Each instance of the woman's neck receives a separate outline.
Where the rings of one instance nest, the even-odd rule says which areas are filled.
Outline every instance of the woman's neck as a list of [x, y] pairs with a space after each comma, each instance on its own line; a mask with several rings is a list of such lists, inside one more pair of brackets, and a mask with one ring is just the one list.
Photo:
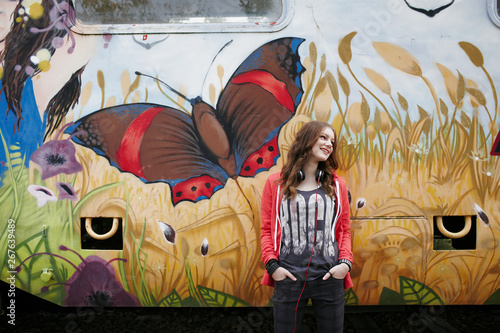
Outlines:
[[318, 185], [318, 183], [316, 179], [316, 172], [318, 168], [318, 163], [311, 162], [307, 162], [304, 166], [302, 170], [305, 174], [305, 178], [297, 187], [298, 190], [306, 191], [316, 189]]

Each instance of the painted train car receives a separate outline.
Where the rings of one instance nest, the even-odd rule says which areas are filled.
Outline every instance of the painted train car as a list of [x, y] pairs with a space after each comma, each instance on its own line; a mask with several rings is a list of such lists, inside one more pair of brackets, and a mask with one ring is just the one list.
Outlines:
[[260, 284], [264, 270], [260, 250], [260, 201], [265, 178], [280, 170], [296, 132], [309, 120], [330, 122], [339, 135], [340, 174], [346, 179], [350, 193], [354, 288], [345, 291], [346, 305], [421, 304], [425, 305], [500, 304], [500, 142], [499, 67], [500, 18], [498, 1], [335, 0], [191, 0], [187, 1], [125, 0], [5, 0], [1, 2], [0, 191], [0, 243], [1, 281], [62, 306], [224, 307], [269, 305], [273, 289]]

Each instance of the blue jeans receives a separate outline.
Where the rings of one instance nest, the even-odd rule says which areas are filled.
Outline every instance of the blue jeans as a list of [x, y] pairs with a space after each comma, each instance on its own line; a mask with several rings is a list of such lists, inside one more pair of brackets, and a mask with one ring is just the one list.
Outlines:
[[325, 281], [319, 279], [308, 281], [307, 282], [301, 296], [302, 289], [304, 286], [304, 281], [293, 281], [288, 278], [284, 280], [280, 281], [275, 281], [274, 292], [272, 299], [274, 305], [273, 309], [274, 317], [274, 329], [275, 333], [293, 333], [295, 328], [295, 332], [299, 332], [302, 320], [308, 300], [311, 298], [316, 320], [318, 331], [322, 333], [327, 332], [343, 333], [344, 311], [344, 281], [332, 278]]

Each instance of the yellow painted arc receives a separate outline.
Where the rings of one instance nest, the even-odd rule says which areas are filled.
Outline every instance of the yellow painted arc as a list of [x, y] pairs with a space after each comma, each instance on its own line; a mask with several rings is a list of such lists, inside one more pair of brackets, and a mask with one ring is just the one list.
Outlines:
[[103, 234], [97, 234], [92, 228], [91, 218], [86, 218], [85, 225], [86, 230], [89, 235], [93, 238], [99, 240], [104, 240], [109, 238], [113, 236], [116, 232], [118, 230], [119, 220], [118, 218], [114, 217], [113, 220], [112, 228], [107, 233]]
[[461, 231], [457, 232], [454, 233], [447, 230], [444, 225], [443, 222], [442, 216], [437, 216], [436, 218], [437, 226], [440, 232], [445, 236], [449, 238], [456, 239], [461, 238], [467, 235], [469, 232], [471, 228], [471, 216], [465, 216], [465, 223], [464, 227]]

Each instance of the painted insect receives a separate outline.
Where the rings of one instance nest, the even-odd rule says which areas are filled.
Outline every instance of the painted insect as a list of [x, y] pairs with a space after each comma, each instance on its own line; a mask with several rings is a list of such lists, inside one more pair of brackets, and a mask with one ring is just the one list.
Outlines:
[[65, 133], [74, 134], [73, 140], [77, 143], [92, 149], [98, 154], [107, 158], [111, 164], [124, 172], [131, 172], [145, 182], [165, 182], [170, 185], [173, 204], [188, 200], [194, 202], [211, 197], [214, 192], [222, 188], [229, 178], [235, 179], [239, 176], [250, 177], [273, 166], [280, 155], [277, 142], [280, 129], [294, 114], [303, 94], [300, 78], [303, 70], [298, 53], [298, 47], [305, 40], [297, 38], [282, 38], [270, 42], [256, 49], [237, 69], [220, 95], [215, 109], [198, 97], [191, 100], [192, 110], [190, 114], [166, 106], [141, 103], [116, 106], [97, 111], [77, 121]]

